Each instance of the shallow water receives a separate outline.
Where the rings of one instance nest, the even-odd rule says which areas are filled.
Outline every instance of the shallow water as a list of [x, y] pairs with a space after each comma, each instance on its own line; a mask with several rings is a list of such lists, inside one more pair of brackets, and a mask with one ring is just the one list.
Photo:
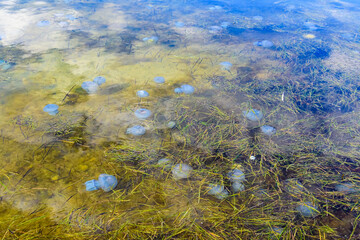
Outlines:
[[[360, 158], [359, 83], [360, 65], [359, 16], [360, 4], [355, 1], [273, 1], [201, 1], [94, 1], [19, 1], [0, 1], [0, 185], [1, 207], [0, 235], [5, 239], [274, 239], [360, 239], [358, 216]], [[117, 177], [118, 185], [109, 192], [98, 191], [86, 192], [85, 182], [97, 178], [101, 173]], [[234, 192], [228, 173], [233, 170], [244, 172], [246, 178]], [[297, 208], [307, 202], [317, 207], [316, 214], [302, 214]], [[226, 194], [220, 198], [208, 193], [210, 186], [223, 186]], [[179, 166], [187, 166], [185, 177], [172, 176]], [[59, 105], [58, 112], [47, 113], [42, 110], [49, 104]], [[138, 108], [152, 111], [145, 119], [136, 117]], [[143, 134], [129, 134], [128, 128], [141, 125]], [[275, 128], [271, 134], [262, 134], [262, 125]], [[351, 191], [338, 191], [340, 184], [346, 184]], [[254, 115], [254, 108], [262, 117], [250, 119], [246, 114]], [[159, 164], [160, 159], [170, 159], [166, 164]], [[146, 91], [149, 96], [138, 95], [140, 90]]]

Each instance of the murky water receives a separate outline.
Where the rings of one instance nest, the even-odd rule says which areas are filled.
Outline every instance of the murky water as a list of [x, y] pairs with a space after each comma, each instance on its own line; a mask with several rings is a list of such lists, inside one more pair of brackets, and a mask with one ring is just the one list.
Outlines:
[[[359, 209], [360, 135], [359, 106], [360, 42], [359, 38], [360, 6], [356, 1], [321, 0], [309, 1], [185, 1], [71, 1], [14, 1], [0, 1], [0, 183], [1, 209], [0, 226], [2, 239], [360, 239], [358, 224]], [[101, 189], [103, 182], [87, 182], [97, 179], [101, 173], [115, 176], [118, 183]], [[90, 185], [99, 189], [90, 192]]]

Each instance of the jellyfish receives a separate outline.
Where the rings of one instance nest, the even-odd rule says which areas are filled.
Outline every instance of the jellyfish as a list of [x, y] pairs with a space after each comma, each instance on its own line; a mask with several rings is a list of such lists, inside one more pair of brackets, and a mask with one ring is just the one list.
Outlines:
[[140, 90], [138, 91], [137, 91], [136, 95], [141, 98], [148, 97], [149, 95], [150, 94], [146, 91], [144, 90]]
[[183, 93], [182, 89], [180, 88], [176, 88], [175, 87], [174, 92], [178, 94]]
[[208, 28], [209, 32], [210, 33], [214, 34], [218, 34], [222, 31], [222, 27], [218, 26], [211, 26]]
[[130, 134], [136, 136], [140, 136], [145, 134], [146, 130], [143, 126], [137, 125], [136, 125], [132, 127], [127, 129], [126, 134]]
[[228, 174], [228, 178], [229, 178], [231, 182], [239, 182], [246, 181], [245, 175], [242, 171], [238, 169], [235, 169], [231, 171]]
[[220, 65], [221, 65], [223, 70], [231, 71], [230, 70], [233, 64], [229, 62], [221, 62]]
[[136, 110], [134, 113], [137, 118], [141, 119], [145, 119], [151, 116], [151, 114], [152, 114], [150, 110], [143, 108], [139, 108], [141, 109]]
[[270, 48], [274, 46], [274, 45], [271, 41], [267, 40], [262, 40], [264, 41], [257, 41], [252, 44], [255, 46], [260, 46], [264, 48]]
[[263, 113], [259, 110], [255, 109], [251, 109], [247, 111], [243, 111], [243, 115], [249, 120], [254, 121], [260, 121], [263, 117]]
[[48, 113], [49, 115], [53, 115], [53, 116], [57, 114], [58, 112], [58, 110], [59, 106], [55, 104], [47, 104], [43, 109], [43, 111]]
[[101, 76], [98, 76], [94, 78], [93, 81], [95, 83], [100, 86], [101, 85], [106, 82], [106, 79], [105, 78]]
[[217, 184], [209, 184], [208, 188], [208, 192], [206, 192], [210, 195], [212, 195], [218, 199], [220, 199], [221, 200], [226, 198], [229, 194], [229, 192], [225, 189], [223, 185]]
[[186, 25], [182, 22], [175, 22], [175, 26], [179, 28], [181, 28], [185, 26]]
[[318, 207], [314, 204], [308, 201], [299, 203], [296, 209], [302, 216], [307, 217], [314, 217], [318, 215], [319, 214]]
[[339, 192], [341, 192], [345, 194], [353, 193], [359, 191], [359, 190], [354, 184], [350, 182], [345, 182], [347, 183], [342, 183], [335, 186], [335, 190]]
[[153, 79], [154, 81], [155, 82], [159, 84], [161, 84], [165, 83], [165, 78], [160, 76], [158, 76]]
[[84, 82], [83, 82], [81, 86], [87, 93], [92, 94], [96, 93], [98, 89], [99, 85], [92, 81], [86, 81]]
[[158, 37], [154, 36], [150, 36], [152, 37], [146, 37], [142, 39], [144, 42], [151, 43], [157, 43], [158, 41]]
[[42, 20], [38, 22], [37, 21], [37, 26], [40, 27], [44, 27], [50, 25], [50, 21], [46, 20]]
[[177, 164], [172, 170], [173, 177], [175, 180], [184, 179], [189, 177], [191, 172], [193, 169], [192, 167], [187, 164]]
[[233, 191], [233, 192], [237, 193], [240, 192], [245, 191], [245, 187], [243, 183], [239, 181], [235, 181], [237, 182], [233, 182], [231, 186], [231, 187]]
[[158, 165], [164, 168], [165, 169], [170, 169], [172, 164], [172, 161], [170, 159], [166, 158], [164, 158], [160, 159], [157, 163], [157, 165]]
[[260, 128], [262, 132], [266, 135], [270, 136], [276, 133], [276, 129], [274, 127], [266, 125], [262, 126], [260, 127], [262, 128]]
[[308, 30], [312, 31], [316, 31], [318, 29], [316, 25], [314, 24], [316, 23], [310, 22], [304, 22], [304, 25], [307, 29], [308, 27]]
[[222, 22], [220, 26], [225, 29], [231, 25], [231, 23], [229, 22]]
[[85, 182], [86, 187], [86, 191], [92, 191], [100, 189], [103, 189], [104, 192], [108, 192], [112, 190], [116, 187], [118, 183], [116, 177], [111, 175], [105, 174], [100, 174], [98, 180], [92, 180]]
[[193, 93], [195, 90], [193, 86], [186, 84], [185, 84], [181, 86], [181, 89], [184, 94], [188, 94], [188, 95]]
[[171, 129], [175, 127], [176, 126], [176, 122], [172, 121], [170, 121], [167, 123], [167, 127]]

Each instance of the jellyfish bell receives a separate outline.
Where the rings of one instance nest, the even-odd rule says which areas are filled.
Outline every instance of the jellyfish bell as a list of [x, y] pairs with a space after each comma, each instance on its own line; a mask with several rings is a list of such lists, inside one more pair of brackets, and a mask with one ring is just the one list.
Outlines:
[[274, 127], [266, 125], [262, 125], [264, 126], [260, 126], [262, 127], [260, 128], [263, 133], [268, 136], [271, 136], [275, 134], [276, 133], [276, 129]]
[[137, 91], [136, 95], [141, 98], [144, 98], [149, 96], [149, 93], [147, 91], [143, 90], [138, 90], [140, 91]]
[[165, 78], [160, 76], [156, 76], [155, 78], [154, 76], [154, 80], [153, 78], [154, 82], [155, 82], [159, 84], [161, 84], [165, 83]]
[[98, 76], [94, 78], [93, 81], [95, 83], [100, 86], [101, 85], [105, 83], [106, 81], [106, 79], [105, 78], [101, 76]]
[[187, 84], [185, 84], [181, 86], [181, 89], [183, 93], [188, 95], [193, 93], [195, 90], [196, 89], [192, 86]]
[[151, 116], [151, 114], [152, 114], [150, 110], [143, 108], [139, 108], [141, 109], [137, 109], [134, 113], [137, 118], [141, 119], [145, 119]]
[[59, 106], [55, 104], [47, 104], [43, 109], [43, 111], [48, 113], [50, 115], [56, 115], [58, 112]]
[[132, 127], [127, 129], [126, 132], [126, 134], [130, 134], [134, 136], [140, 136], [145, 134], [146, 133], [146, 129], [142, 126], [138, 125], [136, 125]]
[[229, 62], [224, 61], [226, 62], [221, 62], [220, 64], [223, 70], [225, 70], [230, 71], [233, 64]]
[[243, 114], [248, 120], [253, 121], [259, 121], [263, 118], [263, 114], [260, 110], [254, 109], [249, 109], [251, 110], [243, 111]]
[[172, 170], [173, 177], [175, 180], [184, 179], [189, 177], [193, 169], [192, 167], [187, 164], [177, 164]]
[[86, 81], [82, 83], [81, 87], [89, 94], [93, 94], [97, 92], [99, 85], [92, 81]]

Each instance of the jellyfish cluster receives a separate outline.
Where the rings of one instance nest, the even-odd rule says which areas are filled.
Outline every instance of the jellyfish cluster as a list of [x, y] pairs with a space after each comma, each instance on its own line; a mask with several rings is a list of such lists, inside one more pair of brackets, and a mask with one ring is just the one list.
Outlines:
[[106, 82], [106, 80], [105, 78], [101, 76], [98, 76], [94, 78], [93, 81], [86, 81], [82, 83], [81, 87], [89, 94], [95, 94], [98, 90], [99, 86], [100, 86]]

